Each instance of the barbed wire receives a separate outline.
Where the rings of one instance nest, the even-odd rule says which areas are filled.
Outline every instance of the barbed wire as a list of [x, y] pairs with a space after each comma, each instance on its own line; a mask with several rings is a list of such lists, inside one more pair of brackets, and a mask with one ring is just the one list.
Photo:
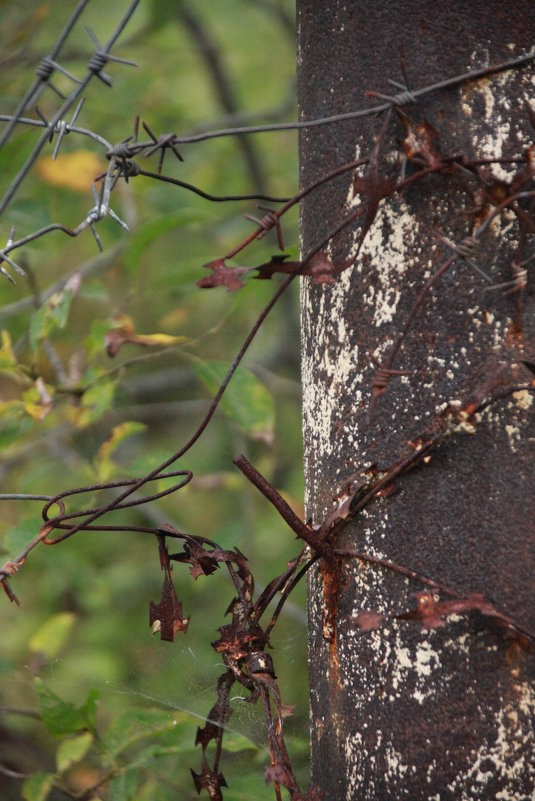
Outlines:
[[[30, 154], [0, 201], [0, 215], [4, 212], [31, 169], [49, 138], [69, 110], [79, 99], [93, 78], [97, 77], [111, 87], [110, 79], [103, 70], [107, 63], [111, 62], [136, 66], [134, 62], [111, 55], [110, 51], [132, 17], [141, 0], [132, 0], [128, 8], [105, 45], [101, 47], [91, 31], [90, 35], [97, 46], [95, 52], [88, 62], [86, 75], [81, 79], [71, 78], [78, 83], [48, 123]], [[50, 59], [47, 63], [47, 69], [41, 71], [40, 79], [48, 84], [56, 66]], [[64, 41], [71, 29], [68, 22], [57, 41]], [[60, 132], [67, 132], [67, 125], [60, 127]], [[19, 120], [15, 115], [15, 121]], [[80, 8], [79, 13], [84, 9]]]
[[[216, 196], [190, 183], [162, 173], [165, 154], [170, 150], [180, 162], [184, 160], [176, 146], [223, 137], [315, 127], [373, 115], [409, 104], [430, 93], [460, 85], [466, 82], [521, 66], [535, 59], [535, 51], [492, 65], [467, 72], [412, 91], [395, 81], [390, 80], [391, 84], [402, 91], [392, 96], [370, 91], [366, 94], [386, 100], [384, 103], [351, 112], [306, 121], [237, 127], [180, 136], [175, 133], [166, 133], [156, 136], [145, 121], [141, 124], [151, 139], [138, 141], [139, 117], [135, 121], [133, 135], [114, 145], [92, 130], [75, 124], [82, 108], [83, 100], [80, 96], [94, 75], [111, 87], [111, 80], [102, 70], [108, 61], [131, 65], [135, 62], [109, 55], [109, 51], [132, 16], [139, 1], [135, 0], [130, 6], [105, 47], [101, 47], [93, 32], [87, 30], [97, 50], [88, 63], [88, 71], [50, 121], [36, 108], [40, 120], [20, 116], [34, 95], [29, 91], [13, 115], [0, 115], [0, 121], [7, 121], [9, 133], [17, 123], [45, 128], [37, 143], [0, 202], [0, 216], [6, 208], [38, 157], [44, 145], [57, 135], [52, 158], [57, 158], [64, 136], [71, 132], [87, 137], [104, 147], [109, 163], [107, 171], [98, 178], [104, 181], [104, 189], [79, 225], [74, 228], [58, 223], [45, 226], [17, 240], [12, 230], [4, 248], [0, 252], [0, 258], [21, 275], [25, 272], [8, 253], [54, 231], [61, 231], [71, 237], [75, 237], [89, 227], [100, 250], [102, 243], [96, 230], [96, 224], [108, 216], [127, 231], [129, 227], [109, 206], [111, 192], [120, 179], [128, 181], [132, 178], [141, 176], [175, 185], [213, 202], [260, 200], [276, 203], [288, 203], [288, 199], [257, 193]], [[63, 69], [54, 60], [67, 36], [86, 4], [87, 0], [79, 5], [62, 31], [48, 59], [49, 72], [42, 70], [38, 81], [31, 87], [34, 92], [37, 85], [43, 88], [55, 69]], [[135, 159], [142, 155], [148, 157], [158, 152], [157, 173], [143, 169]], [[78, 99], [78, 103], [69, 123], [64, 118], [66, 112]], [[13, 283], [12, 277], [0, 263], [0, 272]], [[340, 230], [353, 222], [358, 213], [344, 222]], [[270, 220], [276, 224], [276, 217], [271, 216]], [[282, 239], [278, 228], [280, 245]]]
[[37, 77], [17, 107], [14, 113], [7, 118], [8, 124], [0, 136], [0, 148], [6, 143], [14, 130], [26, 108], [36, 102], [47, 84], [58, 94], [58, 90], [53, 86], [50, 79], [54, 69], [63, 70], [56, 60], [62, 47], [80, 16], [91, 0], [79, 0], [79, 1], [71, 16], [60, 33], [48, 56], [43, 57], [36, 71]]

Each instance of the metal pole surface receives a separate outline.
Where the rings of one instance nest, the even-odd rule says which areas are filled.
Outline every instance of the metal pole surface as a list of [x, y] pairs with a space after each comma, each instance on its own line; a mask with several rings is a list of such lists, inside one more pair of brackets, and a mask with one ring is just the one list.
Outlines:
[[[306, 255], [362, 202], [362, 214], [323, 250], [335, 265], [354, 258], [380, 176], [396, 183], [440, 157], [459, 169], [436, 171], [382, 200], [354, 265], [324, 285], [302, 278], [302, 342], [307, 515], [318, 526], [350, 494], [369, 483], [413, 449], [449, 409], [463, 408], [533, 379], [535, 356], [535, 266], [528, 262], [524, 287], [513, 266], [533, 255], [533, 200], [528, 196], [503, 213], [495, 212], [502, 199], [513, 193], [521, 163], [489, 163], [489, 159], [521, 156], [535, 137], [527, 106], [535, 107], [535, 68], [529, 65], [430, 94], [386, 114], [303, 130], [299, 139], [302, 188], [344, 163], [376, 154], [375, 171], [343, 174], [304, 198], [301, 209], [302, 252]], [[527, 640], [475, 608], [433, 620], [420, 612], [402, 619], [398, 614], [452, 598], [403, 573], [342, 555], [332, 565], [318, 560], [309, 582], [309, 665], [311, 692], [312, 779], [328, 799], [447, 801], [532, 799], [535, 786], [535, 656]], [[535, 399], [527, 388], [491, 404], [384, 492], [335, 535], [338, 549], [365, 551], [448, 586], [461, 599], [481, 597], [527, 630], [535, 630], [534, 580], [535, 566]], [[393, 96], [407, 83], [412, 90], [528, 52], [533, 46], [535, 4], [524, 0], [374, 2], [298, 0], [298, 84], [300, 120], [353, 111], [376, 103], [367, 90]], [[475, 235], [490, 215], [496, 213], [470, 254], [452, 250]], [[388, 372], [376, 373], [386, 365], [402, 331], [406, 332]], [[453, 262], [423, 291], [438, 269], [454, 255]], [[522, 187], [533, 190], [529, 175]]]

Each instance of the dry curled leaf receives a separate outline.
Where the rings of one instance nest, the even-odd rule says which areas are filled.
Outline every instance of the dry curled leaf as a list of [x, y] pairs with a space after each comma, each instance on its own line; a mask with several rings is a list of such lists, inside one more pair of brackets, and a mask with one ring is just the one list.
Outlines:
[[514, 623], [503, 613], [498, 610], [479, 593], [472, 593], [464, 598], [456, 598], [444, 601], [439, 600], [434, 593], [425, 592], [418, 594], [417, 608], [396, 616], [400, 619], [419, 621], [424, 628], [438, 628], [445, 625], [445, 618], [454, 614], [462, 614], [472, 611], [477, 611], [485, 616], [494, 618], [502, 624], [515, 629]]
[[199, 280], [196, 285], [200, 288], [213, 288], [219, 286], [225, 286], [228, 291], [236, 291], [244, 286], [241, 276], [249, 272], [252, 268], [239, 266], [233, 267], [228, 267], [225, 263], [225, 259], [217, 259], [204, 265], [205, 268], [211, 270], [211, 274]]
[[373, 610], [366, 610], [351, 618], [351, 619], [361, 631], [369, 631], [378, 629], [381, 626], [385, 619], [384, 615]]
[[162, 640], [172, 642], [179, 631], [186, 632], [189, 624], [189, 618], [184, 618], [183, 615], [182, 605], [176, 595], [169, 572], [165, 572], [161, 601], [158, 605], [152, 601], [150, 602], [149, 625], [153, 627], [154, 633], [159, 632]]
[[211, 801], [223, 801], [223, 796], [221, 791], [221, 787], [228, 787], [225, 779], [222, 773], [211, 771], [207, 765], [203, 769], [202, 774], [197, 774], [194, 770], [190, 769], [197, 793], [200, 794], [201, 790], [206, 790]]
[[157, 347], [167, 347], [185, 344], [192, 341], [187, 337], [183, 336], [175, 336], [162, 333], [144, 334], [136, 334], [132, 319], [126, 315], [123, 315], [116, 320], [116, 325], [105, 334], [105, 347], [107, 355], [111, 358], [115, 357], [124, 344], [132, 344], [144, 347], [152, 348]]
[[403, 114], [401, 120], [406, 132], [406, 136], [402, 143], [402, 147], [405, 154], [409, 160], [417, 160], [426, 166], [434, 168], [441, 164], [441, 158], [438, 145], [440, 137], [437, 130], [426, 120], [421, 123], [415, 123]]
[[186, 632], [189, 624], [189, 618], [183, 618], [182, 605], [176, 594], [171, 577], [171, 568], [170, 559], [163, 535], [157, 535], [161, 568], [164, 570], [164, 582], [160, 604], [150, 601], [149, 624], [153, 629], [153, 633], [160, 632], [161, 639], [172, 642], [179, 631]]
[[365, 209], [364, 220], [358, 238], [356, 256], [360, 250], [363, 242], [376, 217], [381, 200], [391, 195], [395, 190], [395, 184], [393, 180], [383, 175], [379, 166], [383, 140], [390, 115], [386, 115], [384, 124], [377, 138], [375, 147], [369, 159], [367, 168], [362, 176], [358, 176], [354, 179], [353, 190], [354, 195], [360, 194], [365, 197]]
[[286, 261], [288, 255], [280, 254], [273, 255], [270, 261], [262, 264], [255, 268], [258, 272], [257, 279], [271, 279], [275, 273], [288, 274], [294, 273], [305, 276], [310, 276], [314, 284], [334, 283], [336, 276], [351, 266], [353, 262], [350, 260], [335, 264], [325, 251], [320, 251], [307, 260], [299, 261]]

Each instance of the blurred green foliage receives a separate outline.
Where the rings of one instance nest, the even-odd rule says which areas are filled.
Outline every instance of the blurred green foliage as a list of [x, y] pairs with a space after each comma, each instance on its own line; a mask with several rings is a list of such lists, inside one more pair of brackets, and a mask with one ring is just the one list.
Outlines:
[[[205, 263], [221, 256], [252, 230], [242, 215], [257, 213], [254, 202], [213, 204], [174, 186], [139, 177], [115, 188], [111, 206], [131, 226], [129, 235], [109, 219], [98, 224], [105, 251], [100, 256], [89, 229], [75, 240], [55, 231], [11, 255], [28, 273], [13, 286], [0, 279], [0, 469], [3, 492], [53, 495], [70, 487], [142, 475], [179, 448], [197, 426], [223, 373], [275, 287], [273, 282], [252, 280], [239, 292], [197, 289]], [[0, 801], [88, 797], [124, 801], [160, 801], [196, 797], [188, 768], [200, 769], [200, 748], [194, 749], [195, 731], [215, 701], [215, 685], [223, 667], [210, 646], [235, 590], [222, 571], [194, 582], [186, 569], [176, 566], [173, 580], [192, 624], [172, 645], [152, 637], [148, 624], [149, 600], [159, 601], [162, 581], [156, 541], [148, 534], [82, 533], [57, 546], [35, 548], [11, 583], [22, 608], [3, 600], [0, 610], [0, 771]], [[109, 64], [113, 89], [93, 79], [78, 123], [116, 143], [132, 134], [136, 114], [157, 134], [295, 117], [292, 0], [143, 1], [112, 53], [138, 62], [139, 69]], [[245, 552], [259, 588], [280, 572], [299, 549], [294, 538], [270, 506], [231, 465], [233, 456], [243, 451], [298, 510], [302, 502], [297, 290], [295, 285], [270, 314], [207, 432], [176, 468], [194, 470], [195, 480], [178, 494], [122, 514], [120, 522], [142, 525], [167, 523]], [[232, 137], [183, 147], [184, 164], [167, 154], [163, 171], [217, 195], [258, 191], [291, 197], [298, 185], [295, 133], [250, 136], [248, 146]], [[20, 237], [54, 221], [75, 228], [93, 205], [91, 177], [106, 167], [105, 153], [92, 139], [67, 134], [55, 167], [50, 163], [50, 144], [1, 219], [1, 236], [6, 239], [13, 224]], [[0, 2], [1, 113], [11, 113], [33, 80], [35, 66], [50, 49], [75, 3], [5, 2]], [[305, 784], [308, 744], [304, 589], [299, 586], [273, 634], [274, 658], [284, 703], [296, 707], [286, 724], [289, 748]], [[236, 697], [221, 768], [229, 785], [225, 799], [273, 798], [273, 789], [264, 787], [263, 766], [269, 762], [260, 710]], [[91, 0], [58, 60], [75, 74], [83, 74], [92, 49], [85, 24], [105, 43], [128, 4]], [[1, 561], [14, 557], [40, 530], [40, 502], [2, 501]], [[37, 131], [20, 125], [0, 153], [2, 195], [36, 142]], [[243, 253], [243, 264], [260, 263], [277, 250], [271, 233]], [[126, 325], [131, 336], [111, 358], [105, 350], [105, 335]], [[297, 217], [283, 223], [289, 253], [297, 252]], [[38, 104], [48, 118], [58, 107], [58, 98], [47, 89]], [[54, 75], [54, 83], [65, 92], [71, 88], [67, 78]], [[155, 172], [158, 154], [145, 161]], [[84, 497], [84, 506], [103, 499]]]

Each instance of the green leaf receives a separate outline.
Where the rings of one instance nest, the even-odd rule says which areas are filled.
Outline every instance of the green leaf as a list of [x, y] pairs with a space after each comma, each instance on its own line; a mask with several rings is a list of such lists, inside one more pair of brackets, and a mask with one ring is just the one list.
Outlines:
[[[262, 382], [249, 371], [242, 368], [238, 368], [224, 394], [221, 401], [221, 407], [230, 418], [248, 435], [254, 438], [271, 441], [273, 435], [274, 419], [275, 414], [273, 399], [271, 394]], [[229, 369], [225, 362], [196, 360], [194, 366], [197, 375], [214, 396]]]
[[136, 793], [138, 784], [138, 775], [136, 770], [127, 770], [113, 779], [109, 785], [108, 796], [109, 801], [132, 801]]
[[58, 747], [56, 755], [56, 760], [57, 768], [60, 773], [64, 773], [73, 765], [83, 759], [90, 747], [93, 741], [93, 736], [90, 732], [86, 732], [74, 737], [63, 740]]
[[54, 777], [51, 773], [37, 772], [30, 775], [24, 782], [22, 788], [22, 796], [25, 801], [45, 801], [47, 798], [54, 783]]
[[34, 353], [35, 353], [41, 341], [47, 337], [55, 328], [63, 328], [66, 323], [71, 303], [74, 297], [74, 291], [71, 289], [64, 289], [63, 291], [55, 293], [38, 309], [32, 317], [29, 330], [29, 339], [30, 345]]
[[226, 732], [223, 741], [223, 750], [234, 753], [246, 750], [260, 751], [259, 746], [252, 740], [248, 737], [237, 732], [233, 731], [231, 732]]
[[128, 464], [129, 472], [136, 476], [140, 476], [151, 471], [168, 459], [169, 455], [168, 451], [161, 449], [155, 448], [149, 451], [145, 450], [139, 452]]
[[150, 765], [159, 758], [181, 754], [194, 752], [194, 737], [190, 736], [187, 741], [180, 742], [175, 745], [165, 746], [153, 744], [142, 750], [128, 765], [133, 768], [143, 768]]
[[76, 616], [70, 612], [63, 612], [52, 616], [34, 633], [29, 642], [29, 650], [34, 653], [39, 653], [43, 654], [50, 660], [54, 659], [60, 651], [63, 645], [73, 628], [76, 621]]
[[185, 716], [178, 713], [173, 714], [157, 709], [150, 709], [130, 708], [118, 715], [110, 726], [103, 739], [103, 744], [107, 752], [114, 757], [126, 749], [144, 740], [154, 738], [168, 732], [175, 731]]
[[13, 400], [0, 403], [0, 449], [3, 453], [6, 448], [17, 440], [25, 436], [35, 425], [35, 420], [26, 414], [24, 410], [24, 405], [21, 401]]
[[176, 228], [206, 219], [206, 213], [194, 208], [186, 208], [159, 216], [141, 225], [129, 238], [129, 245], [124, 255], [124, 262], [127, 268], [132, 271], [136, 269], [147, 247], [153, 242]]
[[36, 678], [35, 683], [40, 703], [40, 710], [42, 719], [49, 732], [56, 736], [74, 733], [84, 730], [95, 731], [96, 704], [98, 694], [96, 690], [90, 690], [84, 705], [77, 707], [71, 702], [65, 702], [46, 687], [40, 678]]
[[84, 344], [88, 358], [92, 359], [96, 356], [102, 355], [105, 351], [105, 337], [112, 325], [109, 321], [96, 319], [92, 321], [90, 332], [84, 339]]
[[113, 405], [116, 387], [117, 383], [116, 380], [103, 380], [98, 382], [87, 390], [82, 397], [81, 405], [76, 414], [76, 426], [80, 428], [84, 427], [100, 419]]
[[19, 553], [30, 541], [36, 537], [39, 532], [43, 522], [41, 518], [37, 517], [32, 517], [23, 520], [12, 526], [7, 531], [3, 540], [3, 549], [12, 557]]
[[117, 449], [123, 441], [146, 428], [144, 423], [133, 421], [128, 421], [115, 426], [107, 440], [100, 447], [96, 457], [96, 466], [99, 479], [104, 482], [108, 480], [114, 471], [115, 464], [112, 458]]
[[46, 304], [38, 309], [33, 315], [30, 322], [29, 333], [29, 342], [33, 352], [35, 353], [40, 343], [48, 334], [50, 330], [48, 311]]
[[65, 289], [60, 293], [56, 293], [49, 298], [48, 303], [50, 319], [55, 327], [62, 329], [66, 324], [71, 304], [74, 297], [74, 293], [72, 289]]

